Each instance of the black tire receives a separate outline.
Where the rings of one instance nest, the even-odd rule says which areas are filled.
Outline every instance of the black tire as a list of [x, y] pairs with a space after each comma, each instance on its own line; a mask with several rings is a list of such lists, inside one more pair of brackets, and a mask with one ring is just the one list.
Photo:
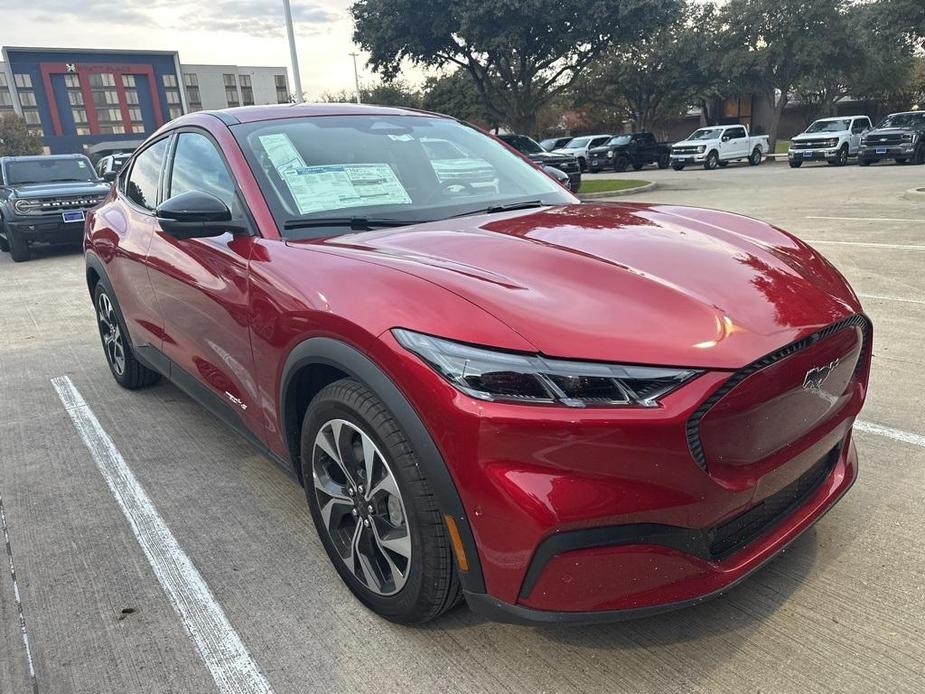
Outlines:
[[842, 145], [842, 146], [838, 151], [835, 159], [828, 163], [834, 166], [845, 166], [848, 162], [848, 147], [847, 143]]
[[723, 168], [727, 167], [729, 163], [728, 161], [719, 161], [717, 165], [719, 166], [717, 167]]
[[868, 159], [863, 159], [859, 158], [858, 162], [859, 166], [864, 167], [869, 167], [872, 162], [872, 160]]
[[715, 150], [710, 152], [703, 164], [703, 168], [706, 170], [714, 170], [719, 167], [720, 162], [718, 154]]
[[[152, 385], [160, 379], [160, 374], [141, 364], [135, 357], [124, 321], [113, 300], [101, 282], [98, 282], [94, 291], [94, 306], [100, 337], [107, 363], [114, 378], [119, 385], [130, 390], [135, 390]], [[116, 340], [121, 348], [122, 360], [119, 360]], [[119, 329], [117, 333], [113, 333], [112, 327]], [[103, 306], [108, 306], [110, 310], [106, 310]]]
[[920, 165], [925, 164], [925, 143], [920, 142], [917, 147], [913, 155], [912, 160], [913, 165]]
[[658, 169], [665, 169], [669, 166], [670, 162], [670, 156], [668, 153], [664, 153], [658, 158], [657, 165]]
[[755, 147], [752, 152], [748, 159], [749, 165], [753, 166], [757, 166], [761, 164], [763, 160], [763, 155], [760, 147]]
[[[436, 618], [457, 604], [462, 597], [449, 537], [436, 499], [418, 461], [416, 454], [398, 423], [378, 397], [362, 383], [352, 379], [343, 379], [327, 386], [312, 400], [304, 417], [301, 435], [301, 459], [306, 498], [321, 541], [332, 563], [346, 585], [364, 605], [388, 620], [404, 624], [421, 624]], [[355, 429], [347, 435], [357, 436], [359, 430], [372, 440], [385, 464], [381, 469], [389, 472], [397, 485], [406, 516], [403, 521], [412, 545], [404, 582], [397, 592], [385, 594], [372, 590], [354, 574], [340, 554], [323, 518], [313, 476], [315, 441], [323, 427], [335, 420], [345, 421]], [[378, 516], [368, 515], [374, 525]], [[360, 507], [368, 502], [360, 500]]]
[[587, 171], [587, 163], [585, 158], [579, 156], [578, 158], [579, 168], [580, 166], [580, 171], [583, 172]]
[[795, 168], [793, 169], [799, 168], [802, 166], [803, 162], [801, 161], [790, 161], [789, 164], [790, 168]]
[[[6, 239], [5, 232], [5, 228], [0, 228], [0, 252], [9, 252], [9, 245]], [[2, 225], [2, 222], [0, 222], [0, 225]]]
[[685, 164], [673, 164], [672, 163], [671, 168], [676, 171], [681, 171], [685, 168]]
[[28, 241], [20, 236], [9, 226], [4, 223], [4, 233], [6, 240], [6, 249], [14, 262], [24, 262], [31, 259], [31, 250]]
[[895, 161], [896, 163], [901, 165], [907, 163], [907, 158], [896, 158]]
[[632, 165], [632, 167], [635, 171], [639, 171], [643, 169], [644, 165], [639, 163], [636, 163]]
[[625, 156], [617, 156], [614, 162], [614, 171], [619, 172], [625, 172], [629, 165], [629, 159]]

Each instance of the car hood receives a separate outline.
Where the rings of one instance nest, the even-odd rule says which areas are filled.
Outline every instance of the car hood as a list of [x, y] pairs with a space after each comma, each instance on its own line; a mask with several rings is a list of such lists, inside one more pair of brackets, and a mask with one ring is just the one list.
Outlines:
[[566, 163], [575, 161], [575, 157], [570, 155], [550, 153], [536, 153], [527, 155], [532, 160], [549, 165]]
[[590, 204], [550, 207], [534, 211], [465, 217], [390, 230], [355, 233], [324, 240], [289, 242], [289, 246], [346, 254], [412, 274], [446, 288], [498, 318], [545, 355], [606, 361], [736, 369], [861, 309], [856, 298], [839, 273], [806, 244], [766, 224], [733, 214], [675, 206]]
[[890, 135], [897, 134], [901, 135], [905, 134], [922, 135], [923, 131], [912, 128], [895, 127], [895, 128], [870, 129], [865, 135], [866, 139], [882, 135]]
[[685, 140], [676, 142], [671, 145], [673, 147], [681, 147], [698, 146], [718, 142], [720, 138], [716, 138], [711, 140]]
[[801, 133], [793, 137], [790, 141], [801, 141], [827, 139], [836, 139], [850, 135], [849, 131], [844, 131], [809, 133]]
[[52, 183], [26, 184], [15, 184], [10, 186], [16, 198], [31, 198], [80, 195], [98, 195], [108, 193], [111, 187], [110, 183], [94, 182], [56, 182]]

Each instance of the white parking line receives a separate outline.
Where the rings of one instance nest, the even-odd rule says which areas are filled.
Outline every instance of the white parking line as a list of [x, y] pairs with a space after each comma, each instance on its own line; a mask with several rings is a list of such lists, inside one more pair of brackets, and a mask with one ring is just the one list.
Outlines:
[[806, 240], [806, 243], [813, 245], [823, 244], [862, 247], [866, 247], [903, 250], [925, 250], [925, 245], [912, 245], [892, 244], [869, 242], [856, 242], [838, 241], [818, 240]]
[[890, 438], [905, 443], [916, 445], [921, 447], [925, 447], [925, 436], [890, 427], [885, 426], [861, 420], [855, 420], [854, 427], [856, 430]]
[[851, 221], [878, 222], [886, 221], [891, 222], [920, 223], [925, 223], [925, 220], [921, 219], [879, 218], [849, 217], [815, 216], [807, 216], [806, 219], [817, 220]]
[[203, 578], [190, 559], [181, 548], [150, 499], [136, 479], [120, 453], [70, 379], [65, 376], [52, 379], [52, 383], [72, 421], [134, 533], [158, 580], [177, 614], [181, 619], [220, 692], [225, 693], [267, 693], [272, 691], [269, 683], [237, 634]]
[[921, 300], [904, 298], [881, 295], [860, 293], [859, 292], [858, 297], [867, 299], [891, 301], [907, 303], [920, 304], [925, 305], [925, 300]]
[[9, 570], [11, 578], [21, 635], [24, 647], [33, 694], [38, 694], [38, 688], [25, 617], [17, 581], [13, 556], [4, 507], [1, 494], [0, 497], [0, 524], [8, 558]]

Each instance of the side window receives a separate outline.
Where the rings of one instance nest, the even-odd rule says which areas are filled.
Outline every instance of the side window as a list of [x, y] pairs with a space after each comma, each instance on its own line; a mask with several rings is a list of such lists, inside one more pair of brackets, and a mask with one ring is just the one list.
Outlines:
[[199, 191], [209, 193], [223, 201], [234, 214], [238, 207], [234, 183], [220, 154], [210, 139], [203, 135], [190, 132], [181, 132], [178, 137], [176, 149], [174, 157], [168, 197], [172, 197], [190, 191]]
[[852, 131], [853, 134], [859, 134], [870, 127], [869, 120], [865, 119], [856, 119], [853, 124]]
[[746, 137], [744, 128], [738, 127], [728, 129], [727, 134], [730, 139], [738, 139]]
[[136, 157], [126, 181], [125, 188], [125, 193], [130, 200], [146, 209], [153, 211], [157, 204], [157, 197], [159, 176], [167, 150], [169, 138], [164, 138], [147, 148]]
[[592, 147], [600, 146], [604, 144], [608, 141], [609, 141], [610, 137], [604, 137], [602, 138], [596, 138], [591, 144]]

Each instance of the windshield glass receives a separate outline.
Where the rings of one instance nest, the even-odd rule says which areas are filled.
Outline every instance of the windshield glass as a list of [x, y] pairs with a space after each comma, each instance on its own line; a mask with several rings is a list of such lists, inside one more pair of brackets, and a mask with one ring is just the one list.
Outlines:
[[525, 154], [538, 154], [544, 151], [540, 145], [530, 138], [522, 135], [501, 135], [499, 138], [519, 151]]
[[694, 132], [688, 139], [691, 140], [707, 140], [718, 139], [723, 131], [723, 128], [702, 128]]
[[925, 111], [921, 112], [892, 114], [886, 117], [878, 126], [878, 128], [920, 128], [925, 127]]
[[54, 158], [51, 157], [33, 160], [9, 161], [6, 165], [8, 183], [12, 185], [21, 184], [59, 182], [95, 182], [99, 180], [88, 160], [84, 158]]
[[587, 137], [581, 137], [579, 138], [575, 138], [569, 141], [564, 147], [571, 148], [582, 148], [588, 145], [591, 138]]
[[551, 138], [549, 139], [545, 139], [540, 142], [541, 146], [547, 151], [557, 148], [566, 144], [569, 140], [569, 138]]
[[834, 120], [819, 120], [814, 122], [806, 129], [805, 133], [837, 132], [849, 130], [849, 120], [845, 119], [836, 119]]
[[631, 135], [620, 135], [612, 138], [607, 144], [611, 146], [617, 146], [629, 144], [632, 140]]
[[232, 128], [254, 172], [281, 229], [290, 226], [283, 234], [292, 239], [348, 232], [343, 226], [314, 224], [311, 228], [298, 228], [298, 221], [309, 222], [332, 218], [359, 218], [403, 224], [442, 219], [502, 205], [539, 201], [545, 204], [572, 204], [575, 199], [556, 182], [498, 142], [474, 129], [449, 119], [421, 116], [331, 116], [272, 120], [237, 126]]

